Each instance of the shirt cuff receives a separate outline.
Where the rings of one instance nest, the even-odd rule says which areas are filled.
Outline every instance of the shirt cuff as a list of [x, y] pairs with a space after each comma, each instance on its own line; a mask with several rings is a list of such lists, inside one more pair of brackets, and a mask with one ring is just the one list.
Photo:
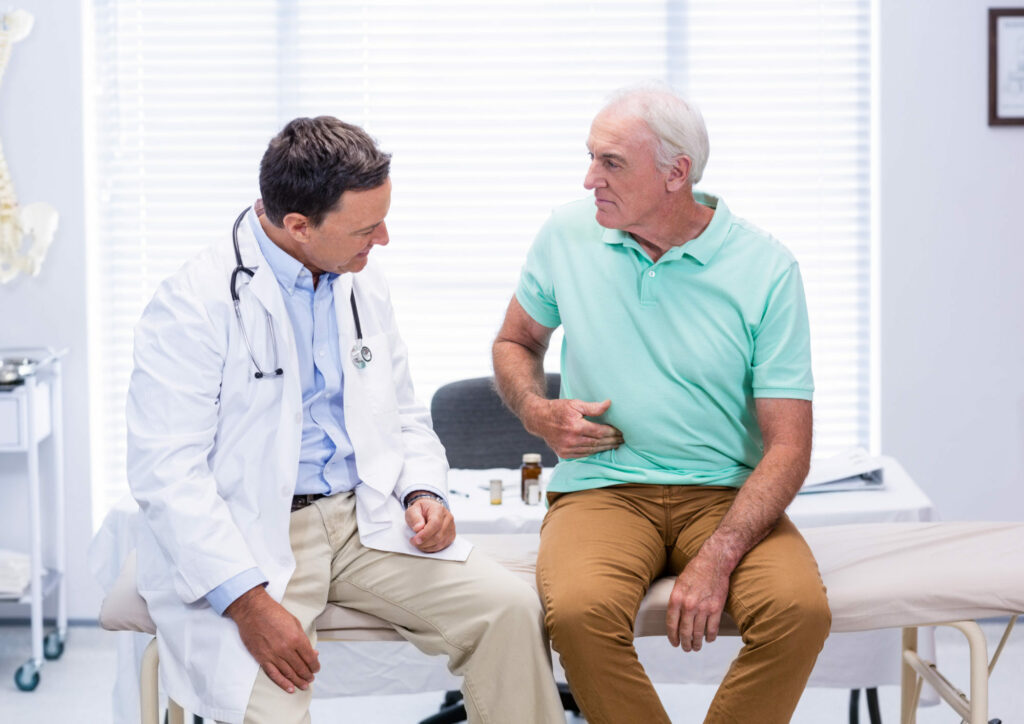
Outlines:
[[266, 586], [268, 581], [258, 568], [253, 567], [234, 576], [210, 591], [205, 597], [207, 601], [219, 615], [223, 615], [226, 608], [248, 590], [260, 585]]

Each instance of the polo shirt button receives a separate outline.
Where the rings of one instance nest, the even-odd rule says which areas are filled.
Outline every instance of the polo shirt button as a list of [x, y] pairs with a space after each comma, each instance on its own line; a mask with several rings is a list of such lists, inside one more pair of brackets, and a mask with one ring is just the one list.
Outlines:
[[648, 276], [652, 278], [653, 278], [656, 276], [656, 272], [652, 270], [648, 272]]

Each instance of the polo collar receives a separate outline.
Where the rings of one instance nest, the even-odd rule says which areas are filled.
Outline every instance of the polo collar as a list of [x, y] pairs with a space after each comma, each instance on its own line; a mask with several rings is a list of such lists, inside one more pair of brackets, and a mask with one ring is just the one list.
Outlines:
[[[699, 236], [681, 245], [667, 251], [657, 262], [676, 260], [685, 255], [689, 256], [702, 265], [706, 265], [722, 245], [731, 224], [731, 213], [724, 201], [715, 195], [700, 191], [694, 191], [694, 198], [700, 203], [714, 210], [713, 218]], [[642, 247], [630, 234], [621, 230], [605, 228], [602, 234], [602, 240], [608, 244], [618, 244], [643, 252]]]

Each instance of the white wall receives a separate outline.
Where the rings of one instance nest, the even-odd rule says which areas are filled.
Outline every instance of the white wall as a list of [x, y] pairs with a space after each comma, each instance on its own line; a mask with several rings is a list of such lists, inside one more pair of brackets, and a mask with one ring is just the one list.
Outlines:
[[947, 519], [1024, 519], [1024, 127], [990, 128], [987, 124], [987, 7], [1015, 5], [987, 0], [881, 0], [881, 172], [882, 450], [900, 459]]
[[[1024, 128], [990, 129], [986, 124], [987, 3], [980, 0], [881, 0], [881, 88], [882, 450], [900, 459], [931, 496], [945, 518], [1024, 519], [1024, 200]], [[61, 211], [61, 227], [41, 276], [0, 286], [0, 346], [37, 344], [70, 347], [65, 369], [66, 477], [68, 482], [70, 615], [77, 618], [95, 617], [100, 594], [86, 567], [85, 554], [90, 537], [89, 416], [87, 395], [81, 49], [81, 12], [77, 3], [57, 0], [22, 0], [17, 4], [37, 16], [34, 34], [16, 46], [0, 91], [0, 134], [21, 202], [49, 201]], [[0, 547], [23, 547], [26, 537], [23, 468], [19, 458], [0, 456]], [[0, 617], [25, 614], [23, 608], [0, 604]]]
[[[35, 15], [36, 23], [30, 36], [14, 46], [0, 89], [0, 136], [20, 203], [47, 201], [60, 210], [60, 227], [39, 278], [21, 278], [0, 287], [0, 347], [38, 345], [71, 348], [65, 363], [65, 477], [68, 490], [68, 548], [69, 614], [75, 618], [96, 618], [100, 593], [86, 567], [85, 554], [91, 535], [89, 424], [87, 395], [83, 165], [81, 15], [79, 3], [56, 0], [19, 0], [2, 8], [23, 8]], [[23, 455], [0, 454], [0, 547], [27, 550], [27, 505]], [[0, 617], [26, 616], [28, 607], [0, 604]], [[43, 447], [44, 458], [50, 448], [47, 442]], [[52, 468], [44, 464], [43, 475]]]

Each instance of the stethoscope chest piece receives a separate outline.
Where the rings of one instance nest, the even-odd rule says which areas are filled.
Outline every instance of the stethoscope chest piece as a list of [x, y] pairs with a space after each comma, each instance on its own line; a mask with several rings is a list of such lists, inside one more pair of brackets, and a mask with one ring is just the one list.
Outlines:
[[352, 352], [352, 361], [356, 368], [361, 369], [366, 367], [367, 363], [371, 361], [373, 357], [372, 352], [370, 348], [357, 342], [353, 347]]
[[352, 311], [356, 335], [356, 340], [351, 352], [351, 356], [354, 366], [358, 369], [363, 369], [373, 358], [372, 352], [369, 347], [363, 344], [363, 338], [360, 320], [354, 294], [354, 286], [350, 294], [350, 303]]

